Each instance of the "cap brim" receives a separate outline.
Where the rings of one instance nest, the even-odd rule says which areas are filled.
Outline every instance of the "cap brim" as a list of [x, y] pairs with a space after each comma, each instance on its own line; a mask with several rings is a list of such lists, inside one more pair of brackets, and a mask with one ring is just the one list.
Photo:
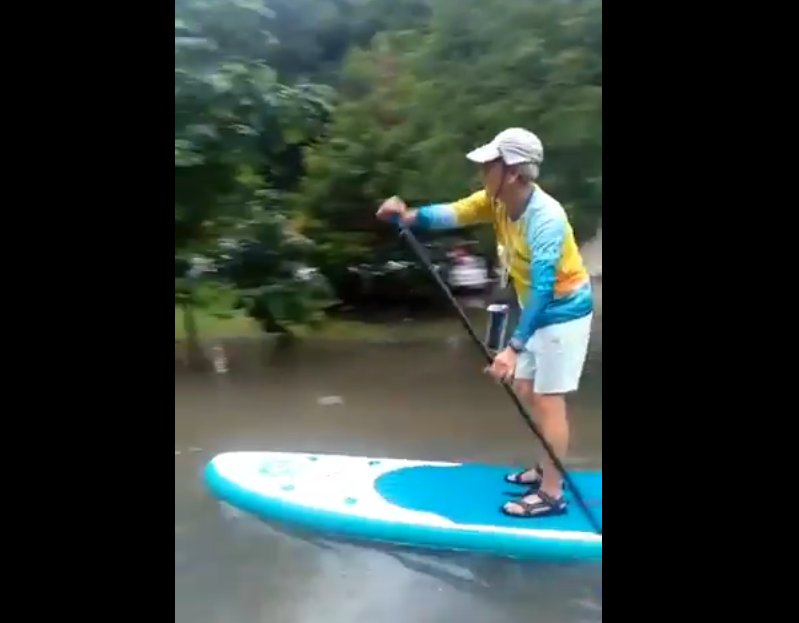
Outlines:
[[487, 144], [473, 150], [466, 155], [467, 159], [473, 162], [483, 164], [500, 158], [500, 154], [497, 148], [491, 144]]

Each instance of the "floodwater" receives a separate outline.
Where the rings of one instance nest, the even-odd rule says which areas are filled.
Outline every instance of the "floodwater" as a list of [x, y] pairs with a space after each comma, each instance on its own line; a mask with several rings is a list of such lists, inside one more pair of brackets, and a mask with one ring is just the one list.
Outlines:
[[[176, 364], [175, 409], [175, 611], [177, 623], [352, 623], [505, 622], [583, 623], [601, 621], [601, 565], [559, 565], [514, 561], [464, 554], [448, 554], [323, 540], [313, 535], [282, 532], [216, 502], [204, 489], [200, 474], [205, 463], [216, 453], [239, 450], [311, 451], [441, 460], [531, 463], [542, 451], [506, 394], [482, 373], [482, 356], [456, 323], [449, 334], [424, 344], [307, 344], [295, 350], [266, 352], [258, 343], [227, 344], [228, 372], [188, 373]], [[571, 402], [572, 438], [570, 463], [577, 467], [601, 467], [601, 353], [590, 355], [582, 388]], [[468, 495], [468, 491], [452, 491], [452, 495]]]

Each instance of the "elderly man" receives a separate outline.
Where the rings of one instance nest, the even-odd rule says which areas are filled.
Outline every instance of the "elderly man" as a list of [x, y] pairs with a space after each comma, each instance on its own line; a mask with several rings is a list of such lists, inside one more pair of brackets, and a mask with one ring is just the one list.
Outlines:
[[[536, 135], [522, 128], [510, 128], [501, 132], [490, 142], [470, 152], [466, 157], [481, 166], [483, 190], [451, 203], [436, 204], [410, 209], [396, 196], [381, 204], [377, 217], [389, 221], [399, 217], [404, 224], [421, 228], [439, 229], [463, 227], [479, 223], [491, 223], [505, 256], [502, 260], [509, 272], [521, 309], [521, 316], [507, 347], [497, 354], [487, 371], [497, 380], [513, 380], [515, 392], [530, 406], [534, 420], [560, 460], [568, 450], [569, 432], [565, 395], [578, 389], [588, 348], [593, 311], [593, 299], [590, 281], [563, 206], [536, 183], [543, 160], [543, 146]], [[530, 486], [520, 499], [503, 506], [507, 514], [530, 517], [564, 513], [566, 509], [561, 474], [547, 456], [539, 465], [507, 476], [507, 481]]]

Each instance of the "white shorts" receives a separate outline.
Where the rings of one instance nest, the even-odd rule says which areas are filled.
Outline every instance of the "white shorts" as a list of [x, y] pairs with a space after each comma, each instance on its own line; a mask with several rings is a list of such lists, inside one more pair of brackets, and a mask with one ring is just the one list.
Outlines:
[[521, 380], [534, 380], [534, 392], [544, 394], [558, 394], [572, 392], [578, 389], [589, 345], [593, 314], [564, 323], [547, 326], [537, 330], [527, 343], [525, 350], [518, 354], [514, 378]]

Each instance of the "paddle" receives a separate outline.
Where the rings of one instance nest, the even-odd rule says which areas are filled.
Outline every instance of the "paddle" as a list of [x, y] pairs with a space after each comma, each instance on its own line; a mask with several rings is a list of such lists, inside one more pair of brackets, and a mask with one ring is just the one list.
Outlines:
[[[491, 353], [476, 333], [469, 320], [448, 287], [437, 272], [424, 248], [409, 228], [397, 219], [393, 222], [399, 225], [401, 237], [405, 239], [411, 249], [434, 279], [458, 315], [464, 327], [472, 339], [480, 348], [487, 362], [491, 364], [494, 358]], [[592, 527], [598, 534], [602, 534], [601, 527], [590, 511], [588, 505], [568, 473], [566, 469], [538, 428], [511, 386], [503, 380], [502, 385], [514, 403], [518, 411], [528, 426], [541, 442], [550, 458], [563, 477], [574, 497], [585, 514]]]

